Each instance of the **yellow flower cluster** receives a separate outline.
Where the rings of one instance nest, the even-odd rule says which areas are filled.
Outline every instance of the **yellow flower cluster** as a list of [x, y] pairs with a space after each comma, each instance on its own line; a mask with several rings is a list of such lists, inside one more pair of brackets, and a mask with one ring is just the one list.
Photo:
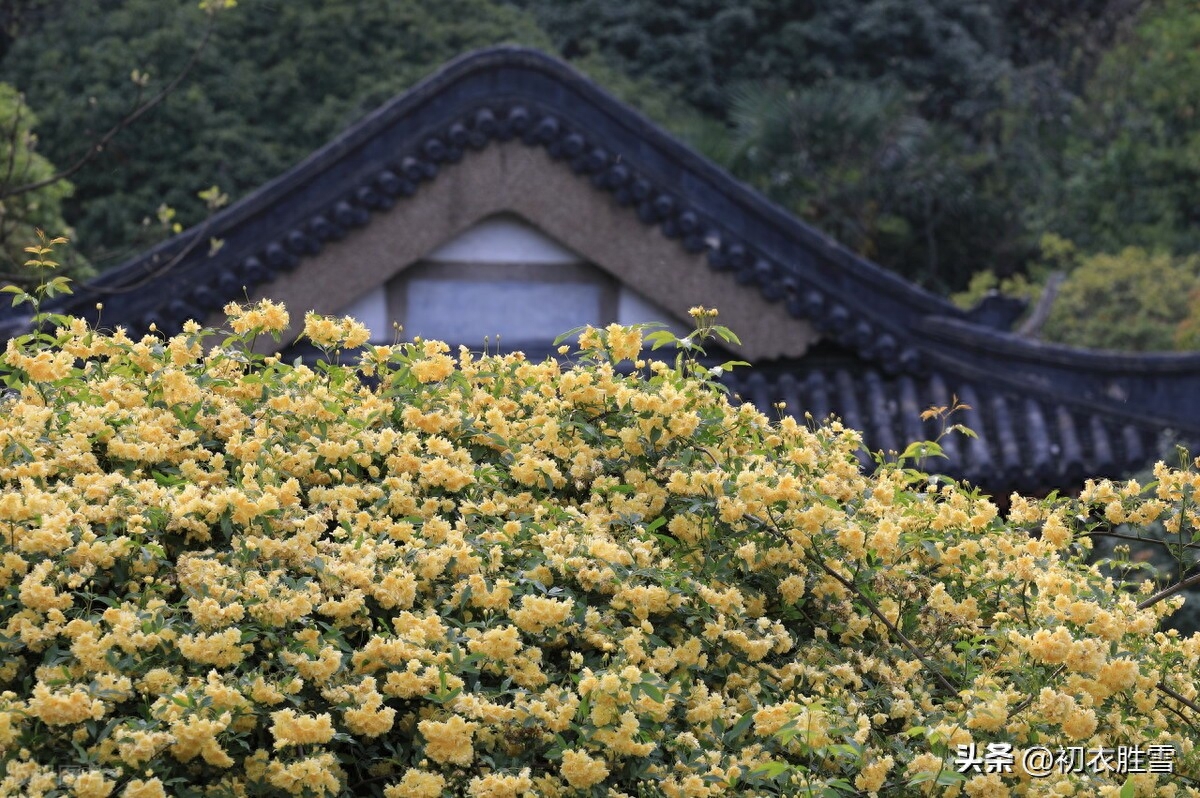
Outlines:
[[[357, 366], [292, 367], [251, 353], [252, 337], [288, 327], [286, 310], [269, 302], [229, 308], [233, 341], [206, 349], [207, 330], [136, 341], [69, 322], [52, 348], [11, 342], [2, 360], [17, 387], [0, 411], [0, 752], [0, 794], [165, 796], [183, 784], [204, 795], [549, 796], [657, 794], [688, 797], [826, 793], [998, 795], [1116, 795], [1125, 775], [1075, 772], [1042, 781], [1018, 771], [951, 778], [955, 745], [1157, 746], [1173, 751], [1174, 773], [1138, 776], [1137, 795], [1200, 796], [1195, 708], [1200, 640], [1158, 630], [1179, 599], [1151, 600], [1151, 587], [1121, 585], [1084, 560], [1095, 522], [1195, 524], [1196, 469], [1159, 469], [1154, 487], [1092, 481], [1078, 500], [1010, 499], [1007, 511], [968, 489], [888, 466], [864, 475], [856, 456], [861, 438], [840, 425], [771, 421], [679, 368], [641, 360], [642, 330], [615, 326], [581, 334], [584, 365], [571, 369], [514, 355], [482, 358], [429, 341], [365, 349]], [[305, 334], [323, 349], [356, 349], [370, 339], [358, 322], [306, 315]], [[77, 760], [82, 768], [63, 786], [57, 767]], [[715, 311], [696, 309], [696, 321], [712, 331]]]
[[319, 347], [326, 349], [334, 349], [339, 348], [354, 349], [363, 345], [370, 340], [370, 331], [360, 323], [349, 317], [336, 319], [309, 311], [305, 316], [303, 335]]
[[572, 787], [583, 790], [587, 789], [603, 781], [610, 771], [603, 759], [590, 757], [586, 752], [570, 749], [563, 752], [561, 770], [563, 777]]
[[330, 715], [326, 712], [315, 716], [297, 715], [294, 710], [288, 709], [271, 713], [272, 722], [271, 731], [275, 741], [274, 748], [328, 743], [335, 733]]
[[423, 720], [417, 725], [426, 742], [425, 753], [436, 762], [463, 765], [469, 765], [474, 757], [472, 737], [477, 725], [466, 721], [458, 715], [454, 715], [445, 721]]
[[290, 317], [284, 305], [264, 299], [252, 306], [245, 307], [233, 302], [225, 306], [224, 310], [232, 330], [237, 334], [254, 333], [281, 333], [287, 329], [290, 323]]

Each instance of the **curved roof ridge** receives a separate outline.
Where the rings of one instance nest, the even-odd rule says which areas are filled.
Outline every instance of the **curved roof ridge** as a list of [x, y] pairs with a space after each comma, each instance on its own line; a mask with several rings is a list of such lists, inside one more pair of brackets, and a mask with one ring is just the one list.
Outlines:
[[1183, 372], [1200, 372], [1200, 352], [1179, 352], [1165, 351], [1137, 352], [1080, 347], [1028, 338], [1013, 332], [992, 329], [963, 320], [931, 315], [921, 322], [920, 329], [931, 336], [947, 341], [953, 341], [959, 349], [970, 351], [988, 351], [1004, 353], [1007, 357], [1025, 361], [1052, 364], [1057, 367], [1082, 372], [1173, 374]]
[[[566, 64], [537, 51], [505, 45], [463, 55], [354, 124], [292, 168], [205, 221], [91, 281], [60, 307], [85, 309], [101, 294], [121, 296], [129, 286], [186, 282], [191, 293], [184, 299], [177, 290], [147, 289], [144, 300], [115, 303], [106, 313], [111, 319], [125, 308], [145, 327], [151, 320], [161, 327], [186, 307], [215, 305], [202, 284], [232, 270], [217, 293], [240, 299], [242, 284], [259, 285], [319, 249], [322, 243], [370, 220], [371, 212], [416, 193], [421, 181], [434, 178], [439, 168], [456, 162], [465, 149], [519, 136], [530, 146], [540, 146], [629, 209], [643, 224], [656, 226], [692, 253], [706, 253], [713, 269], [731, 271], [741, 285], [758, 288], [769, 301], [786, 301], [789, 311], [867, 357], [908, 369], [920, 359], [912, 334], [914, 322], [931, 313], [960, 318], [964, 313], [944, 300], [862, 258], [747, 187]], [[209, 237], [222, 238], [226, 248], [215, 258], [206, 257]]]

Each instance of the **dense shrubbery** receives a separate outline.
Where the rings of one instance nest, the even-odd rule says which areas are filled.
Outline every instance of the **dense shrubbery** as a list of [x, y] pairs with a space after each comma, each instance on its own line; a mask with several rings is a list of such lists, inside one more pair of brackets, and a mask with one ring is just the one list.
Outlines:
[[1200, 289], [1200, 256], [1176, 258], [1165, 252], [1150, 253], [1130, 246], [1116, 255], [1099, 254], [1083, 257], [1063, 284], [1046, 325], [1045, 337], [1049, 340], [1080, 346], [1148, 351], [1186, 348], [1185, 330], [1190, 318], [1189, 294]]
[[1002, 280], [986, 270], [976, 274], [967, 290], [952, 299], [966, 310], [992, 291], [1025, 300], [1032, 306], [1042, 299], [1053, 273], [1058, 272], [1064, 278], [1055, 290], [1042, 327], [1035, 332], [1048, 341], [1082, 347], [1140, 351], [1156, 351], [1200, 349], [1200, 256], [1177, 257], [1162, 249], [1154, 252], [1130, 246], [1115, 254], [1081, 252], [1074, 243], [1059, 236], [1043, 236], [1041, 262], [1034, 270], [1034, 279], [1019, 274]]
[[[892, 463], [865, 477], [855, 457], [859, 436], [839, 426], [770, 421], [749, 405], [731, 405], [704, 368], [684, 356], [673, 366], [641, 360], [642, 330], [616, 327], [582, 333], [572, 369], [515, 355], [479, 357], [429, 340], [365, 349], [353, 367], [337, 360], [369, 337], [357, 322], [308, 315], [304, 332], [327, 356], [312, 368], [252, 353], [254, 339], [288, 326], [282, 306], [229, 307], [232, 335], [220, 342], [193, 323], [171, 340], [100, 333], [77, 319], [9, 343], [3, 372], [12, 390], [0, 415], [0, 649], [0, 793], [97, 796], [327, 794], [403, 796], [892, 794], [1116, 794], [1199, 795], [1194, 666], [1200, 642], [1155, 630], [1178, 600], [1115, 584], [1081, 561], [1101, 524], [1164, 522], [1179, 534], [1196, 528], [1197, 472], [1161, 469], [1157, 486], [1090, 484], [1081, 500], [1012, 501], [1005, 517], [987, 497]], [[1075, 773], [1035, 780], [1026, 775], [956, 773], [956, 745], [1172, 746], [1175, 775]], [[717, 329], [701, 312], [694, 342]]]
[[[21, 273], [20, 266], [25, 260], [24, 246], [33, 238], [35, 229], [70, 230], [63, 217], [63, 203], [72, 194], [73, 186], [66, 180], [54, 180], [55, 168], [38, 150], [37, 120], [16, 90], [6, 83], [0, 83], [0, 273], [5, 281], [22, 282], [28, 275]], [[67, 272], [77, 278], [86, 278], [94, 274], [88, 263], [76, 255], [64, 264]]]

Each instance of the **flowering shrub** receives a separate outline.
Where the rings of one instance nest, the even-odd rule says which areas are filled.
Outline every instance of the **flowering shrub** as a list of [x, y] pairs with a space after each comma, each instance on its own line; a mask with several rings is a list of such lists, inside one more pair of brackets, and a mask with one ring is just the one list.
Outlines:
[[[307, 316], [306, 332], [330, 357], [310, 367], [252, 353], [255, 337], [287, 328], [287, 310], [266, 302], [228, 309], [233, 334], [223, 340], [192, 322], [171, 339], [105, 334], [74, 318], [8, 343], [2, 372], [11, 389], [0, 413], [0, 794], [101, 796], [222, 795], [544, 796], [899, 795], [1199, 795], [1195, 675], [1200, 640], [1155, 631], [1178, 597], [1122, 588], [1082, 561], [1103, 520], [1143, 524], [1163, 518], [1182, 535], [1196, 529], [1197, 470], [1162, 470], [1157, 485], [1092, 483], [1078, 501], [1013, 499], [1006, 516], [971, 488], [933, 482], [898, 459], [864, 476], [855, 457], [860, 436], [836, 423], [771, 422], [752, 406], [732, 404], [702, 367], [685, 356], [674, 365], [643, 361], [641, 328], [584, 330], [571, 369], [514, 355], [480, 357], [433, 341], [366, 347], [354, 366], [332, 363], [334, 350], [366, 340], [357, 322]], [[958, 773], [958, 745], [1169, 746], [1175, 773]], [[704, 311], [697, 335], [722, 332]]]

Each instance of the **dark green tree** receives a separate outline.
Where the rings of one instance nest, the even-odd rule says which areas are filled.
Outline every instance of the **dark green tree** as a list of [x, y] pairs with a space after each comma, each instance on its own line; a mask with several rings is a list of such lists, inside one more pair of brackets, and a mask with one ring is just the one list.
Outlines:
[[[0, 83], [0, 279], [29, 289], [36, 281], [38, 276], [22, 267], [32, 257], [24, 248], [37, 243], [37, 230], [47, 230], [51, 236], [72, 233], [63, 215], [63, 203], [72, 193], [72, 184], [59, 176], [59, 170], [39, 152], [36, 118], [20, 93], [7, 84]], [[88, 263], [75, 253], [64, 255], [62, 266], [66, 275], [74, 279], [85, 278], [93, 273]]]
[[1161, 249], [1182, 255], [1200, 250], [1200, 207], [1195, 186], [1200, 185], [1200, 18], [1194, 3], [1177, 0], [1160, 0], [1145, 14], [1130, 37], [1106, 54], [1080, 105], [1065, 152], [1067, 180], [1048, 224], [1083, 250], [1114, 252], [1128, 246]]
[[[111, 138], [99, 154], [73, 176], [76, 191], [63, 208], [77, 229], [77, 243], [101, 267], [133, 255], [160, 228], [154, 216], [162, 203], [175, 209], [182, 224], [195, 224], [207, 212], [195, 192], [214, 183], [234, 198], [280, 174], [356, 119], [461, 52], [498, 42], [521, 42], [544, 47], [550, 44], [526, 13], [482, 0], [357, 0], [351, 3], [329, 3], [318, 0], [242, 0], [233, 13], [223, 14], [185, 81], [155, 108]], [[49, 14], [11, 43], [0, 75], [19, 86], [42, 113], [41, 135], [44, 151], [60, 162], [68, 163], [137, 105], [139, 96], [153, 93], [182, 71], [203, 40], [208, 19], [195, 0], [77, 0], [66, 13]], [[146, 78], [141, 86], [129, 79], [133, 69]]]
[[1083, 16], [1069, 0], [1033, 3], [1010, 0], [869, 0], [853, 4], [821, 0], [683, 0], [668, 5], [650, 0], [613, 3], [606, 0], [510, 0], [533, 11], [566, 56], [599, 55], [628, 73], [649, 76], [712, 118], [729, 124], [733, 141], [707, 138], [697, 144], [737, 175], [859, 251], [926, 284], [943, 290], [962, 287], [980, 267], [1006, 274], [1021, 270], [1037, 253], [1042, 208], [1056, 198], [1064, 124], [1075, 97], [1101, 55], [1139, 8], [1141, 0], [1107, 0]]
[[[1070, 0], [865, 0], [855, 5], [824, 0], [627, 0], [356, 0], [344, 2], [243, 0], [235, 13], [220, 16], [213, 39], [195, 56], [208, 20], [193, 0], [78, 0], [67, 7], [59, 0], [0, 0], [3, 43], [0, 77], [21, 88], [40, 115], [41, 153], [67, 165], [126, 114], [181, 73], [191, 57], [198, 62], [177, 91], [118, 134], [72, 180], [78, 188], [62, 206], [85, 252], [101, 266], [121, 261], [162, 233], [156, 212], [165, 203], [185, 225], [204, 217], [197, 189], [215, 184], [234, 198], [281, 173], [358, 118], [456, 55], [490, 43], [515, 42], [559, 52], [761, 190], [862, 253], [934, 289], [959, 289], [981, 268], [1009, 276], [1036, 262], [1041, 235], [1059, 231], [1088, 251], [1131, 244], [1176, 250], [1194, 234], [1187, 196], [1186, 115], [1190, 95], [1166, 54], [1138, 68], [1138, 47], [1183, 53], [1191, 20], [1154, 27], [1150, 20], [1185, 5], [1177, 0], [1103, 0], [1082, 16]], [[1137, 240], [1108, 240], [1088, 226], [1147, 233]], [[1142, 44], [1113, 48], [1137, 21]], [[1089, 103], [1076, 103], [1085, 85]]]
[[[77, 0], [66, 11], [39, 13], [12, 42], [0, 73], [21, 87], [43, 112], [42, 136], [45, 150], [64, 163], [78, 157], [81, 143], [95, 141], [149, 96], [183, 73], [187, 77], [151, 111], [119, 129], [73, 178], [77, 188], [64, 210], [78, 230], [77, 242], [101, 268], [124, 260], [164, 233], [159, 219], [177, 213], [165, 227], [196, 224], [208, 212], [196, 191], [214, 184], [234, 199], [279, 175], [352, 123], [459, 54], [488, 45], [514, 43], [552, 50], [551, 42], [527, 12], [488, 0], [356, 0], [332, 3], [321, 0], [241, 0], [232, 14], [222, 14], [208, 37], [210, 21], [194, 0]], [[704, 127], [697, 113], [670, 101], [671, 95], [607, 66], [598, 58], [583, 58], [577, 64], [606, 87], [659, 120], [670, 120], [686, 131]], [[130, 81], [131, 70], [137, 70], [142, 86]]]

